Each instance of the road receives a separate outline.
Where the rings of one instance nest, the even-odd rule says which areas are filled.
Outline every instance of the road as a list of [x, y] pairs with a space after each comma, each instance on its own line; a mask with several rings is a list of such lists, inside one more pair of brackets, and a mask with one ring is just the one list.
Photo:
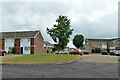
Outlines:
[[118, 76], [118, 64], [116, 63], [99, 63], [83, 62], [74, 62], [76, 63], [64, 64], [52, 64], [46, 65], [48, 64], [40, 65], [3, 65], [2, 68], [2, 77], [5, 78], [117, 78]]
[[77, 62], [64, 64], [50, 64], [34, 65], [3, 65], [2, 68], [2, 77], [5, 78], [118, 78], [118, 68], [119, 66], [117, 61], [118, 57], [114, 56], [108, 56], [104, 55], [106, 56], [98, 55], [83, 55], [83, 56], [82, 60]]

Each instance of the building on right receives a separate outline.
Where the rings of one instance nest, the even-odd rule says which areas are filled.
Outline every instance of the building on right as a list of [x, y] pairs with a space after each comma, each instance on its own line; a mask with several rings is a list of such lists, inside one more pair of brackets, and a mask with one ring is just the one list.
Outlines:
[[83, 46], [84, 49], [90, 51], [88, 52], [93, 52], [94, 53], [97, 48], [98, 52], [101, 52], [103, 50], [107, 50], [109, 52], [111, 50], [115, 50], [120, 49], [120, 38], [116, 38], [112, 39], [85, 39], [85, 44]]

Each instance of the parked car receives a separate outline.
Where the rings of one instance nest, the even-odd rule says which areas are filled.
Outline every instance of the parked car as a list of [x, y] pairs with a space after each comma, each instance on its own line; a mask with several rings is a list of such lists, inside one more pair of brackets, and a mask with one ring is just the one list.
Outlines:
[[89, 54], [89, 51], [87, 50], [83, 50], [84, 55], [85, 54]]
[[84, 54], [83, 53], [83, 51], [81, 50], [73, 50], [69, 52], [69, 54], [80, 55]]
[[68, 51], [62, 50], [58, 51], [60, 52], [56, 51], [55, 54], [68, 54]]
[[114, 54], [119, 56], [120, 54], [120, 50], [116, 50], [115, 52], [116, 53]]
[[68, 53], [71, 54], [76, 54], [75, 51], [76, 50], [72, 50]]
[[115, 55], [115, 50], [110, 50], [110, 54], [109, 52], [110, 55]]
[[101, 54], [104, 55], [108, 55], [108, 54], [107, 50], [102, 50]]
[[6, 55], [6, 51], [4, 50], [0, 50], [0, 54], [1, 56], [5, 56]]

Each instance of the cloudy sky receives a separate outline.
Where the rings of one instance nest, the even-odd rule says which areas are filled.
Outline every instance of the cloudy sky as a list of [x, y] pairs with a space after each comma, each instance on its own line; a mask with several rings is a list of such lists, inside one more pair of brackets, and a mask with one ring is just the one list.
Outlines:
[[82, 34], [86, 37], [84, 38], [113, 38], [118, 36], [118, 0], [80, 0], [76, 0], [74, 1], [66, 1], [56, 2], [58, 1], [52, 2], [11, 2], [4, 2], [2, 5], [2, 27], [2, 31], [14, 31], [33, 30], [40, 30], [43, 36], [45, 41], [49, 41], [52, 42], [52, 40], [46, 32], [46, 28], [52, 28], [55, 23], [55, 19], [60, 15], [64, 15], [68, 16], [69, 19], [71, 19], [71, 27], [75, 29], [74, 30], [73, 34], [70, 39], [71, 42], [75, 34]]

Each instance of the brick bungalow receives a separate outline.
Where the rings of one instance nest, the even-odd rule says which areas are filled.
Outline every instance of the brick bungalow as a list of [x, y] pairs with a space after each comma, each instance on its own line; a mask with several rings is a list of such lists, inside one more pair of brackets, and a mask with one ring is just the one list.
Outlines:
[[105, 50], [103, 49], [108, 50], [113, 50], [120, 49], [120, 38], [115, 38], [113, 39], [85, 39], [85, 41], [84, 48], [90, 52], [92, 52], [93, 49], [98, 48], [101, 50]]
[[17, 50], [17, 53], [24, 54], [41, 54], [46, 53], [46, 50], [44, 48], [44, 40], [42, 36], [40, 31], [20, 31], [16, 32], [1, 32], [0, 35], [0, 49], [6, 50], [7, 52], [10, 51], [14, 46]]

